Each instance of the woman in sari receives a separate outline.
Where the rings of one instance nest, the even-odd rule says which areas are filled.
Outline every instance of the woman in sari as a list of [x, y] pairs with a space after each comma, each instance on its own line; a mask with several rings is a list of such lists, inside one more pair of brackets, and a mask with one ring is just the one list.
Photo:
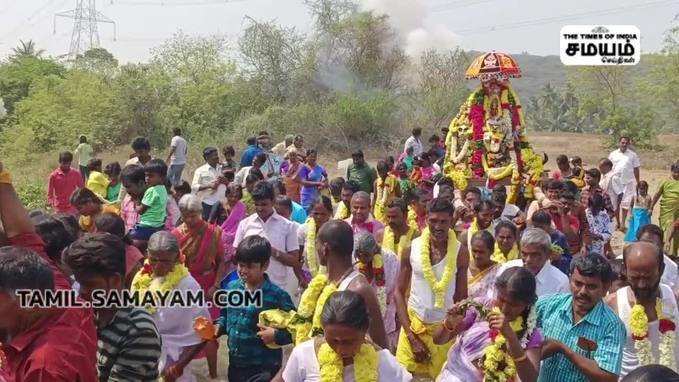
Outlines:
[[302, 185], [299, 176], [300, 171], [304, 165], [300, 160], [299, 156], [296, 151], [293, 149], [287, 152], [286, 156], [288, 161], [288, 165], [282, 173], [287, 196], [294, 201], [298, 203], [300, 202], [300, 193]]
[[485, 319], [481, 319], [476, 308], [471, 307], [462, 312], [463, 303], [458, 303], [449, 312], [442, 326], [434, 335], [434, 343], [446, 343], [455, 339], [437, 382], [483, 382], [485, 373], [483, 360], [486, 349], [491, 343], [491, 330], [499, 332], [506, 340], [506, 345], [502, 348], [515, 362], [516, 376], [523, 382], [533, 382], [537, 380], [543, 339], [540, 329], [535, 327], [536, 321], [534, 305], [537, 299], [535, 277], [524, 267], [512, 267], [503, 272], [495, 282], [496, 300], [486, 304], [493, 308]]
[[[204, 343], [194, 329], [194, 321], [200, 317], [207, 318], [208, 312], [206, 308], [201, 306], [183, 307], [166, 306], [152, 307], [146, 307], [153, 320], [161, 337], [162, 350], [159, 362], [160, 373], [163, 381], [192, 382], [197, 380], [195, 376], [190, 370], [186, 370], [189, 363], [200, 350], [216, 341]], [[135, 276], [132, 282], [131, 291], [140, 293], [142, 296], [147, 293], [157, 293], [162, 291], [173, 290], [179, 291], [185, 295], [190, 291], [195, 294], [201, 287], [182, 263], [182, 256], [177, 238], [167, 231], [160, 231], [153, 234], [148, 241], [148, 259], [144, 262], [144, 267]], [[210, 369], [211, 378], [216, 378], [216, 369], [214, 375]]]
[[317, 199], [320, 194], [320, 190], [327, 187], [327, 172], [321, 165], [317, 164], [317, 154], [316, 150], [311, 149], [307, 151], [306, 164], [300, 169], [299, 176], [302, 186], [300, 195], [301, 203], [300, 203], [307, 213], [309, 213], [313, 202]]
[[473, 299], [485, 297], [488, 291], [492, 286], [496, 278], [500, 265], [491, 259], [495, 245], [495, 241], [492, 235], [484, 229], [473, 234], [470, 241], [470, 262], [468, 272], [468, 297]]
[[[220, 227], [205, 222], [202, 218], [202, 202], [194, 195], [184, 195], [179, 203], [179, 207], [183, 223], [171, 232], [177, 239], [182, 253], [185, 257], [185, 264], [192, 276], [198, 283], [206, 294], [209, 299], [219, 287], [221, 280], [225, 277], [227, 265], [224, 257], [224, 249], [222, 241], [222, 231]], [[217, 354], [218, 344], [215, 340], [206, 345], [205, 350], [207, 357], [210, 375], [216, 377], [217, 367]], [[213, 320], [219, 317], [219, 308], [213, 307], [209, 311]]]
[[241, 186], [232, 182], [227, 188], [226, 195], [226, 201], [223, 206], [226, 213], [227, 217], [221, 225], [222, 233], [221, 237], [225, 252], [226, 270], [227, 275], [234, 268], [232, 262], [235, 251], [233, 244], [238, 226], [241, 220], [248, 216], [245, 204], [241, 200], [243, 195]]

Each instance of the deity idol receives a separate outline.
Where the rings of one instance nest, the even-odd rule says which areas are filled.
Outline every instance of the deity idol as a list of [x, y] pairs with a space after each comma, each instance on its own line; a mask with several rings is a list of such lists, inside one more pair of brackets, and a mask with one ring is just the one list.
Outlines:
[[511, 181], [512, 189], [509, 196], [510, 200], [515, 199], [522, 187], [529, 195], [542, 174], [542, 159], [533, 152], [526, 138], [524, 120], [519, 99], [509, 83], [509, 77], [520, 77], [520, 69], [514, 60], [507, 54], [493, 52], [478, 56], [466, 71], [467, 78], [480, 78], [481, 86], [472, 92], [451, 123], [446, 141], [447, 150], [444, 171], [456, 184], [456, 188], [465, 189], [470, 181], [478, 183], [485, 181], [490, 189], [500, 182]]

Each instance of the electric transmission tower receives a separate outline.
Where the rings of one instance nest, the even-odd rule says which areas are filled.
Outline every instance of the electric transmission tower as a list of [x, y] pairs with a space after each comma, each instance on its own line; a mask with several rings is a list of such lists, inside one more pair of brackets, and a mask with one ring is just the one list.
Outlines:
[[90, 49], [100, 47], [100, 40], [98, 30], [98, 23], [107, 23], [113, 25], [114, 33], [114, 41], [116, 37], [116, 23], [111, 19], [96, 10], [96, 0], [76, 0], [76, 5], [75, 9], [70, 10], [57, 13], [54, 16], [54, 33], [56, 33], [56, 18], [59, 17], [69, 18], [74, 20], [73, 28], [68, 57], [70, 59], [74, 59], [79, 55]]

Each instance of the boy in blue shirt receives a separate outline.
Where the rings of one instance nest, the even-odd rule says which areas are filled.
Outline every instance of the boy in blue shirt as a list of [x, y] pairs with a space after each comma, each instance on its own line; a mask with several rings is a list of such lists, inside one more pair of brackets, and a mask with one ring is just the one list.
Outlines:
[[137, 208], [140, 217], [138, 222], [129, 233], [130, 238], [136, 241], [147, 242], [152, 234], [161, 230], [164, 228], [167, 216], [167, 212], [166, 207], [168, 196], [167, 190], [165, 184], [165, 178], [167, 171], [167, 166], [162, 160], [156, 159], [152, 159], [144, 166], [146, 185], [146, 189], [140, 204]]
[[269, 264], [271, 253], [271, 244], [262, 236], [248, 236], [237, 247], [234, 261], [237, 265], [238, 279], [222, 282], [222, 290], [247, 290], [251, 292], [258, 290], [262, 292], [262, 307], [229, 307], [222, 309], [221, 316], [217, 319], [218, 335], [228, 334], [229, 362], [228, 381], [269, 381], [277, 374], [282, 364], [282, 352], [280, 348], [272, 349], [266, 345], [286, 345], [292, 343], [292, 337], [288, 331], [258, 326], [259, 313], [266, 310], [279, 309], [287, 312], [296, 309], [289, 294], [271, 282], [265, 272]]

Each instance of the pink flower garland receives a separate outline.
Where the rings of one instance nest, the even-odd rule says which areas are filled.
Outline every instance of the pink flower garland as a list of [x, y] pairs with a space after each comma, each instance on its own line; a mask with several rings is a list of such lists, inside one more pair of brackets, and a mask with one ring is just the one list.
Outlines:
[[472, 136], [471, 138], [473, 143], [474, 149], [471, 160], [472, 170], [476, 178], [482, 178], [484, 174], [482, 163], [482, 159], [483, 151], [481, 147], [479, 147], [483, 139], [485, 114], [483, 104], [473, 104], [470, 109], [469, 118], [472, 124]]

